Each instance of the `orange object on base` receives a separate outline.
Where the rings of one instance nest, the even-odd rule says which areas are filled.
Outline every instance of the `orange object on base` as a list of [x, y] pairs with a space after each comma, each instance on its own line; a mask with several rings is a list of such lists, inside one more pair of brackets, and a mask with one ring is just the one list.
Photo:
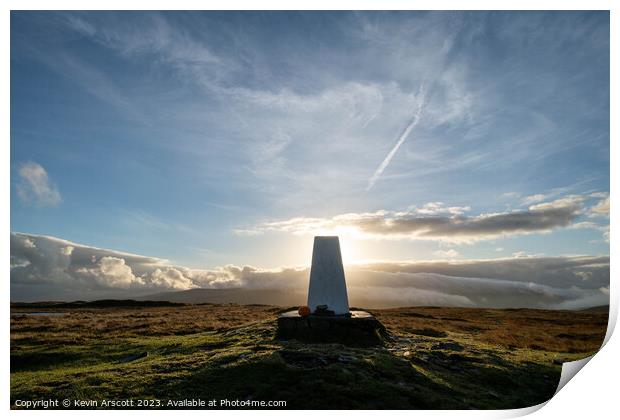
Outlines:
[[308, 316], [309, 316], [311, 312], [309, 307], [307, 306], [301, 306], [298, 310], [298, 314], [303, 317]]

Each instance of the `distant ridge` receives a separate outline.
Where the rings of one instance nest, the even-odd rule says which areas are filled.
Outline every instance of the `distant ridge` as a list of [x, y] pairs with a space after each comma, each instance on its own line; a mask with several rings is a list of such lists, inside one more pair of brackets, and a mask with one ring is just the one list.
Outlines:
[[588, 312], [607, 313], [609, 312], [609, 305], [603, 305], [601, 306], [597, 306], [584, 309], [580, 310], [581, 311]]
[[132, 300], [130, 299], [124, 300], [104, 299], [106, 300], [86, 301], [60, 302], [54, 301], [30, 302], [11, 302], [11, 308], [90, 308], [133, 307], [150, 307], [173, 306], [182, 306], [184, 303], [165, 301], [143, 300]]
[[[194, 289], [179, 291], [157, 293], [129, 299], [108, 299], [89, 301], [80, 300], [67, 302], [63, 301], [10, 302], [11, 308], [46, 308], [50, 309], [93, 308], [127, 308], [179, 306], [187, 304], [228, 304], [251, 305], [268, 305], [284, 307], [295, 307], [306, 304], [307, 292], [298, 290], [265, 289], [228, 288], [226, 289]], [[350, 306], [359, 308], [376, 309], [422, 307], [431, 308], [441, 308], [438, 306], [407, 304], [400, 301], [378, 299], [364, 295], [354, 295], [350, 297]], [[593, 307], [574, 310], [578, 312], [609, 313], [609, 305], [602, 305]], [[509, 311], [516, 311], [524, 310], [528, 308], [497, 308], [489, 307], [477, 309], [501, 309]]]
[[305, 304], [307, 294], [293, 290], [267, 289], [228, 288], [226, 289], [192, 289], [180, 291], [158, 293], [136, 298], [137, 300], [160, 301], [166, 301], [178, 303], [209, 303], [220, 304], [225, 303], [248, 304], [261, 304], [279, 306], [292, 306]]
[[[307, 301], [307, 290], [258, 289], [240, 288], [212, 289], [203, 288], [179, 291], [158, 293], [136, 298], [138, 300], [161, 300], [173, 302], [194, 304], [201, 303], [224, 304], [233, 303], [242, 305], [251, 304], [259, 304], [286, 307], [305, 305]], [[407, 306], [412, 305], [403, 305], [402, 301], [382, 299], [351, 293], [349, 299], [350, 306], [369, 308], [389, 308]]]

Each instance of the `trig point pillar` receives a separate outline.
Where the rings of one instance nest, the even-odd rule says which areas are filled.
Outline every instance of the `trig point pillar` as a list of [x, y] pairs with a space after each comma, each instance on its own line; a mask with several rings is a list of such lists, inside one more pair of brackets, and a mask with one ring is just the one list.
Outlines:
[[372, 315], [365, 311], [358, 310], [350, 311], [349, 306], [343, 266], [338, 236], [316, 236], [314, 241], [307, 307], [303, 306], [296, 310], [287, 311], [279, 315], [277, 321], [277, 337], [281, 339], [294, 339], [312, 342], [337, 342], [348, 345], [357, 346], [375, 345], [382, 344], [387, 334], [385, 327]]
[[349, 308], [346, 284], [338, 236], [316, 236], [314, 240], [308, 297], [308, 306], [312, 314], [318, 314], [349, 315]]

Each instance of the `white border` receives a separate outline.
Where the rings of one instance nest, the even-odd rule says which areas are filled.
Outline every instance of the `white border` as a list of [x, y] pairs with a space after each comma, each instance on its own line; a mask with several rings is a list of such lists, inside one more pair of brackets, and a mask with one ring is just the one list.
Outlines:
[[[0, 293], [8, 299], [9, 293], [9, 250], [10, 216], [8, 203], [10, 171], [10, 94], [9, 64], [10, 50], [10, 10], [108, 10], [200, 10], [204, 9], [219, 10], [396, 10], [611, 10], [611, 102], [610, 115], [618, 115], [617, 75], [618, 71], [618, 3], [610, 0], [573, 1], [567, 0], [476, 1], [450, 0], [421, 1], [387, 0], [359, 0], [355, 1], [329, 0], [299, 1], [265, 0], [261, 1], [235, 0], [205, 2], [193, 0], [159, 1], [142, 2], [130, 0], [89, 1], [61, 0], [53, 2], [41, 0], [4, 0], [2, 4], [3, 12], [0, 25], [3, 64], [1, 68], [4, 94], [1, 117], [3, 137], [1, 160], [3, 179], [0, 189], [0, 196], [5, 198], [1, 220], [4, 239], [0, 253], [5, 274], [0, 282]], [[614, 355], [620, 353], [617, 337], [610, 336], [617, 319], [618, 304], [617, 280], [619, 272], [613, 260], [618, 248], [615, 240], [615, 227], [612, 222], [610, 250], [611, 260], [611, 299], [610, 326], [604, 347], [581, 372], [576, 380], [571, 381], [548, 403], [526, 409], [497, 411], [382, 411], [380, 416], [395, 417], [479, 419], [484, 418], [505, 418], [521, 416], [535, 411], [532, 417], [543, 419], [582, 419], [586, 416], [596, 418], [613, 418], [618, 412], [616, 389], [620, 372]], [[4, 408], [17, 418], [42, 417], [56, 419], [91, 417], [106, 418], [112, 414], [108, 411], [83, 412], [15, 411], [9, 410], [10, 380], [9, 351], [9, 330], [10, 308], [5, 300], [4, 311], [2, 361], [4, 367], [3, 386], [0, 397]], [[187, 411], [183, 415], [197, 418], [214, 417], [226, 419], [249, 415], [260, 418], [283, 419], [293, 417], [307, 419], [335, 415], [343, 412], [291, 411], [250, 412], [244, 411]], [[618, 149], [617, 143], [611, 141], [611, 192], [612, 202], [618, 191]], [[114, 416], [148, 417], [167, 420], [172, 413], [160, 411], [138, 412], [115, 411]], [[354, 411], [345, 415], [363, 418], [375, 417], [378, 413], [367, 411]], [[611, 117], [611, 139], [617, 140], [617, 125]], [[612, 221], [618, 213], [616, 207], [612, 205]]]

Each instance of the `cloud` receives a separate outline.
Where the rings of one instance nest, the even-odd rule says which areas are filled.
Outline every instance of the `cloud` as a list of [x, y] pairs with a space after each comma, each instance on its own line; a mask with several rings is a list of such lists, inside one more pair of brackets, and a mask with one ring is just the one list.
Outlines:
[[172, 267], [167, 267], [163, 269], [157, 268], [147, 276], [148, 282], [157, 288], [170, 289], [187, 289], [195, 287], [191, 279], [187, 277], [183, 272], [176, 268]]
[[[574, 257], [525, 257], [485, 260], [472, 260], [377, 262], [345, 267], [351, 305], [371, 307], [386, 307], [420, 305], [495, 307], [575, 308], [609, 304], [609, 257], [578, 256]], [[305, 296], [309, 274], [308, 266], [270, 269], [230, 265], [209, 269], [191, 269], [173, 264], [166, 260], [77, 244], [54, 237], [11, 232], [11, 300], [89, 299], [138, 297], [161, 291], [207, 288], [250, 290], [277, 290], [288, 296]]]
[[[568, 137], [553, 124], [558, 110], [537, 106], [562, 93], [564, 100], [553, 103], [579, 104], [592, 113], [593, 105], [607, 103], [587, 95], [576, 95], [575, 86], [591, 91], [583, 84], [561, 85], [547, 74], [542, 76], [531, 55], [520, 49], [526, 36], [520, 31], [503, 35], [503, 43], [524, 53], [514, 60], [493, 53], [493, 66], [489, 65], [491, 49], [483, 41], [496, 30], [495, 20], [508, 25], [519, 16], [458, 13], [340, 14], [338, 19], [287, 14], [224, 16], [184, 13], [96, 13], [65, 12], [40, 16], [36, 32], [31, 25], [16, 33], [38, 49], [34, 56], [46, 51], [47, 63], [71, 82], [121, 111], [116, 115], [126, 117], [139, 110], [152, 135], [147, 147], [168, 149], [170, 137], [175, 138], [175, 153], [184, 154], [186, 166], [201, 174], [200, 181], [217, 184], [223, 176], [231, 181], [227, 186], [240, 195], [251, 192], [273, 204], [272, 209], [305, 209], [318, 199], [325, 202], [360, 202], [370, 175], [392, 147], [417, 108], [416, 89], [426, 80], [428, 93], [423, 115], [415, 130], [415, 142], [404, 141], [373, 191], [398, 196], [413, 188], [442, 194], [444, 176], [430, 176], [448, 172], [457, 185], [472, 174], [497, 182], [491, 174], [520, 171], [524, 164], [532, 169], [526, 175], [540, 181], [539, 162], [572, 145], [588, 138], [588, 150], [597, 150], [600, 123], [594, 133], [568, 126]], [[527, 18], [551, 26], [567, 17], [535, 14]], [[90, 52], [112, 64], [103, 72], [87, 59]], [[601, 46], [586, 37], [569, 50], [588, 51], [590, 46]], [[551, 38], [543, 37], [536, 42], [535, 54], [547, 51]], [[285, 37], [264, 29], [281, 22]], [[522, 96], [515, 102], [514, 87], [519, 85]], [[606, 66], [587, 66], [595, 75]], [[478, 190], [461, 189], [461, 194], [478, 195]], [[566, 95], [581, 97], [581, 101], [568, 101]], [[305, 32], [316, 34], [316, 38], [300, 37]], [[606, 32], [604, 22], [599, 21], [600, 33]], [[42, 31], [55, 36], [34, 36]], [[22, 55], [30, 49], [15, 48]], [[314, 32], [320, 20], [323, 30]], [[584, 80], [599, 80], [580, 74]]]
[[610, 210], [610, 199], [611, 198], [607, 197], [600, 201], [589, 210], [590, 217], [591, 216], [609, 216]]
[[439, 250], [434, 252], [433, 254], [438, 257], [441, 258], [448, 258], [450, 259], [455, 258], [460, 256], [459, 252], [453, 249], [448, 249], [450, 250]]
[[572, 195], [554, 201], [532, 205], [528, 209], [498, 213], [488, 213], [471, 216], [463, 215], [470, 207], [442, 207], [440, 203], [429, 203], [418, 209], [414, 207], [404, 212], [382, 210], [372, 213], [350, 213], [338, 215], [331, 218], [313, 218], [299, 217], [281, 221], [266, 222], [247, 230], [237, 230], [239, 234], [250, 233], [255, 234], [273, 231], [289, 232], [295, 234], [312, 234], [349, 231], [362, 237], [431, 239], [452, 242], [471, 242], [508, 235], [515, 235], [550, 231], [557, 228], [570, 226], [582, 213], [585, 196]]
[[[354, 13], [342, 15], [342, 19], [326, 23], [329, 30], [350, 34], [326, 49], [317, 49], [305, 39], [273, 40], [273, 46], [266, 46], [254, 32], [255, 17], [245, 16], [247, 23], [241, 27], [227, 20], [203, 15], [199, 21], [186, 14], [146, 13], [125, 15], [121, 20], [113, 14], [60, 13], [60, 28], [72, 42], [77, 37], [103, 53], [150, 69], [139, 78], [165, 75], [173, 85], [165, 87], [180, 94], [144, 97], [144, 91], [107, 82], [90, 71], [82, 60], [63, 60], [58, 66], [84, 89], [129, 115], [130, 106], [141, 109], [143, 118], [154, 128], [166, 120], [165, 130], [176, 124], [175, 131], [214, 132], [213, 136], [229, 139], [236, 145], [233, 165], [226, 160], [226, 170], [243, 172], [243, 186], [247, 185], [245, 170], [252, 172], [252, 190], [272, 195], [272, 202], [291, 201], [303, 208], [308, 198], [341, 196], [342, 191], [356, 191], [368, 186], [368, 168], [374, 168], [385, 155], [386, 140], [407, 137], [404, 125], [418, 121], [421, 92], [415, 90], [428, 79], [428, 100], [424, 104], [424, 119], [415, 127], [421, 141], [423, 129], [456, 122], [475, 114], [473, 107], [481, 101], [473, 101], [461, 63], [447, 63], [458, 32], [438, 13], [421, 20], [413, 14], [390, 25]], [[351, 60], [342, 64], [342, 41], [358, 35], [364, 53], [349, 50]], [[203, 148], [204, 137], [180, 136], [176, 151], [186, 142], [201, 143], [186, 145], [192, 157]], [[452, 160], [442, 155], [442, 166], [429, 162], [434, 171], [450, 170]], [[188, 102], [164, 102], [185, 93], [189, 84], [192, 96]], [[416, 150], [416, 159], [428, 160], [427, 145]], [[209, 165], [205, 170], [221, 175], [218, 165]], [[410, 159], [404, 143], [400, 163]], [[70, 42], [63, 55], [76, 54]], [[377, 179], [388, 164], [387, 159], [377, 170]], [[218, 147], [209, 147], [209, 154], [218, 153]], [[316, 69], [318, 61], [328, 65]], [[158, 78], [153, 85], [158, 87], [162, 80]], [[300, 17], [291, 12], [290, 20]], [[265, 18], [278, 20], [277, 14]]]
[[[387, 306], [424, 305], [437, 305], [483, 307], [527, 307], [551, 309], [574, 309], [609, 304], [609, 297], [605, 294], [609, 284], [609, 257], [524, 257], [518, 258], [508, 258], [485, 260], [475, 260], [379, 262], [348, 267], [347, 280], [350, 292], [357, 299], [366, 295], [367, 301], [377, 300]], [[373, 298], [368, 298], [370, 293], [377, 293]]]
[[441, 202], [430, 202], [425, 204], [420, 208], [413, 206], [409, 209], [411, 213], [422, 215], [436, 215], [443, 214], [458, 215], [462, 214], [471, 210], [470, 206], [457, 206], [447, 207]]
[[126, 58], [137, 56], [155, 56], [159, 60], [185, 73], [191, 73], [196, 72], [207, 66], [221, 63], [222, 59], [215, 54], [207, 47], [190, 36], [187, 31], [178, 30], [172, 27], [162, 15], [155, 13], [147, 13], [138, 19], [134, 18], [123, 20], [118, 19], [108, 20], [103, 16], [103, 20], [91, 21], [79, 16], [71, 14], [65, 15], [67, 26], [77, 32], [108, 48], [113, 49]]
[[[596, 289], [607, 286], [609, 282], [609, 256], [592, 256], [550, 257], [521, 255], [517, 257], [480, 260], [473, 260], [398, 262], [375, 262], [371, 264], [358, 265], [357, 268], [390, 273], [420, 274], [433, 273], [449, 277], [488, 279], [539, 284], [555, 288], [586, 287]], [[584, 272], [590, 273], [587, 281], [584, 281]]]
[[111, 256], [106, 256], [99, 259], [94, 267], [79, 267], [75, 268], [74, 274], [79, 278], [98, 286], [105, 287], [126, 289], [136, 284], [143, 284], [143, 280], [134, 275], [131, 267], [126, 264], [124, 259]]
[[[63, 288], [82, 287], [87, 290], [96, 290], [120, 288], [157, 288], [164, 284], [170, 289], [182, 289], [191, 286], [187, 282], [166, 270], [169, 266], [166, 260], [87, 246], [48, 236], [11, 233], [11, 280], [18, 284], [35, 284], [54, 283]], [[164, 271], [156, 273], [158, 268]]]
[[[175, 265], [164, 259], [99, 248], [75, 243], [54, 237], [19, 233], [11, 233], [11, 277], [12, 291], [19, 290], [19, 296], [39, 296], [38, 289], [45, 290], [53, 289], [54, 296], [71, 296], [78, 298], [85, 296], [136, 296], [159, 291], [182, 290], [200, 287], [206, 288], [239, 287], [283, 287], [283, 282], [272, 283], [273, 277], [284, 276], [295, 277], [296, 269], [262, 270], [251, 267], [238, 267], [231, 265], [208, 270], [192, 269]], [[294, 284], [288, 281], [289, 288]]]
[[[443, 274], [423, 272], [417, 273], [398, 272], [393, 273], [374, 270], [372, 271], [352, 271], [348, 273], [349, 277], [359, 281], [351, 280], [349, 289], [357, 291], [367, 296], [374, 291], [376, 300], [389, 301], [393, 306], [404, 305], [427, 305], [485, 307], [529, 307], [550, 309], [557, 308], [571, 309], [608, 304], [610, 299], [598, 288], [578, 286], [564, 287], [555, 287], [545, 284], [522, 280], [518, 281], [493, 278], [451, 276]], [[537, 265], [536, 259], [530, 259], [528, 263]]]
[[59, 204], [61, 200], [61, 195], [55, 186], [51, 184], [46, 170], [40, 164], [33, 162], [27, 162], [21, 164], [18, 169], [19, 181], [17, 185], [17, 192], [19, 197], [26, 203], [33, 203], [39, 206], [55, 206]]
[[526, 197], [521, 201], [523, 205], [527, 205], [540, 202], [545, 200], [549, 197], [548, 196], [544, 194], [533, 194], [535, 195], [530, 195]]

